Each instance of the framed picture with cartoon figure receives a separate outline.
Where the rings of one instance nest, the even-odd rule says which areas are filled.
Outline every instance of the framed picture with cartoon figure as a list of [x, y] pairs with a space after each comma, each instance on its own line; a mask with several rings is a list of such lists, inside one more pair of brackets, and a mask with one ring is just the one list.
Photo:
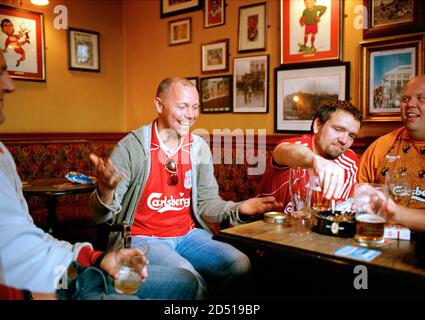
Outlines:
[[342, 34], [343, 12], [343, 1], [337, 0], [308, 0], [302, 1], [280, 0], [280, 64], [286, 64], [312, 62], [325, 60], [332, 61], [340, 61], [342, 56]]
[[3, 52], [6, 62], [9, 74], [12, 78], [25, 80], [46, 81], [45, 68], [44, 28], [43, 14], [41, 13], [0, 5], [0, 21], [1, 25], [0, 40], [0, 47]]

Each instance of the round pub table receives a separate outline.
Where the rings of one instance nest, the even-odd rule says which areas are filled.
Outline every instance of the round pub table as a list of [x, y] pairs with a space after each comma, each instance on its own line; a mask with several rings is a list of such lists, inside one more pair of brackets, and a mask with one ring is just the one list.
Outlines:
[[48, 232], [53, 234], [57, 225], [57, 202], [59, 196], [68, 195], [87, 193], [92, 192], [95, 188], [95, 184], [83, 184], [73, 183], [64, 178], [48, 178], [44, 179], [40, 179], [31, 181], [22, 181], [24, 196], [40, 196], [46, 198], [47, 212], [47, 222]]

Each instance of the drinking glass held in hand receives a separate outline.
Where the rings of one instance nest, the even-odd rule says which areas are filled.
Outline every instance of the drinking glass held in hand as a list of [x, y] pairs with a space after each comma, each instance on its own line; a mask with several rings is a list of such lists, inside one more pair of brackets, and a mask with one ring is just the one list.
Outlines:
[[386, 215], [386, 207], [388, 199], [388, 186], [380, 184], [359, 183], [355, 185], [353, 208], [356, 213], [355, 213], [357, 224], [355, 237], [360, 245], [369, 246], [379, 245], [384, 243], [384, 228], [387, 216]]
[[412, 192], [413, 174], [405, 172], [394, 171], [392, 172], [386, 172], [385, 177], [385, 183], [389, 188], [389, 192], [392, 199], [398, 204], [404, 206], [408, 206], [411, 196]]
[[116, 246], [115, 255], [118, 267], [118, 275], [114, 282], [114, 287], [117, 292], [122, 294], [129, 295], [135, 294], [144, 280], [147, 274], [145, 269], [147, 266], [147, 255], [149, 248], [147, 242], [141, 247], [137, 246], [142, 252], [144, 254], [134, 254], [134, 252], [128, 252], [130, 250], [122, 249], [122, 245], [119, 241]]

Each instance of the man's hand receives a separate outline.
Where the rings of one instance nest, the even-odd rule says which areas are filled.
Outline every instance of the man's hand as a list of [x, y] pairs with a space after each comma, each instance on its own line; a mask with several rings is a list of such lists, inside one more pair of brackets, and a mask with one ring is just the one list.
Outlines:
[[305, 25], [306, 19], [304, 16], [302, 16], [299, 21], [300, 25], [303, 26]]
[[100, 269], [101, 269], [111, 275], [114, 279], [118, 278], [119, 267], [121, 260], [130, 257], [141, 257], [141, 263], [143, 266], [140, 270], [139, 274], [143, 283], [148, 276], [147, 267], [148, 261], [145, 255], [140, 249], [136, 248], [131, 248], [129, 249], [122, 249], [115, 251], [109, 252], [103, 259], [100, 264]]
[[283, 205], [281, 202], [277, 202], [273, 196], [267, 196], [269, 197], [256, 198], [252, 198], [247, 200], [241, 205], [239, 209], [239, 213], [247, 215], [256, 215], [271, 211], [280, 211], [283, 209]]
[[335, 163], [317, 155], [314, 158], [314, 168], [317, 173], [319, 177], [322, 193], [326, 199], [337, 199], [341, 198], [343, 189], [345, 174], [344, 170], [339, 166]]
[[105, 160], [101, 158], [94, 154], [90, 154], [90, 158], [94, 165], [94, 174], [97, 179], [97, 188], [99, 196], [103, 203], [108, 204], [112, 204], [115, 190], [119, 183], [124, 179], [125, 175], [124, 173], [117, 175], [117, 169], [113, 165], [110, 159]]

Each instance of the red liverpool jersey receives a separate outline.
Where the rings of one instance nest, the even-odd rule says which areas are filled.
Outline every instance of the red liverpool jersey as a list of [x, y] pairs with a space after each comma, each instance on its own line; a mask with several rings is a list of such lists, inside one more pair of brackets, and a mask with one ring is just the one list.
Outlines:
[[[192, 142], [192, 138], [190, 134], [184, 138], [184, 140], [177, 150], [172, 154], [168, 154], [161, 148], [156, 131], [156, 122], [152, 127], [152, 139], [150, 148], [151, 160], [151, 165], [150, 174], [146, 185], [137, 207], [135, 215], [134, 223], [131, 230], [132, 235], [143, 235], [161, 237], [173, 237], [185, 235], [189, 231], [195, 227], [191, 212], [192, 171], [190, 157], [190, 146]], [[174, 174], [167, 169], [166, 164], [168, 159], [174, 160], [177, 165], [176, 173], [178, 178], [176, 182], [169, 178]]]

